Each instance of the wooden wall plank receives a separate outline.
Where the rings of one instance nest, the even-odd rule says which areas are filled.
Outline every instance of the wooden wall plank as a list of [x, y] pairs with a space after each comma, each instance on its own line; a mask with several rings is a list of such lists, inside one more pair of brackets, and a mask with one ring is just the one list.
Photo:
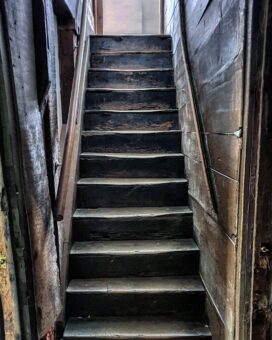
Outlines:
[[216, 312], [214, 308], [213, 303], [209, 298], [207, 298], [206, 303], [206, 307], [207, 313], [209, 316], [209, 326], [214, 339], [227, 339], [227, 334], [225, 329], [224, 324], [222, 320]]
[[173, 43], [175, 78], [177, 89], [177, 102], [179, 110], [183, 149], [185, 155], [186, 175], [189, 181], [189, 192], [192, 199], [192, 207], [195, 214], [195, 234], [201, 249], [201, 271], [204, 283], [208, 291], [210, 298], [207, 308], [214, 329], [219, 327], [214, 334], [215, 340], [233, 339], [234, 332], [235, 290], [235, 278], [237, 227], [239, 177], [241, 146], [244, 63], [243, 59], [244, 47], [245, 0], [214, 1], [216, 0], [184, 0], [186, 19], [186, 31], [189, 56], [205, 137], [208, 152], [209, 168], [214, 182], [218, 207], [218, 214], [214, 213], [203, 179], [202, 169], [195, 137], [195, 130], [192, 119], [191, 105], [188, 94], [180, 43], [180, 34], [179, 1], [165, 0], [165, 32], [172, 35]]
[[219, 134], [207, 134], [207, 142], [209, 151], [210, 161], [210, 167], [215, 170], [235, 180], [239, 180], [239, 166], [240, 160], [241, 142], [241, 138], [237, 138], [236, 136], [227, 134], [223, 135]]
[[225, 232], [229, 237], [235, 240], [237, 234], [238, 202], [238, 193], [239, 185], [238, 181], [236, 181], [226, 176], [220, 174], [214, 171], [212, 171], [215, 183], [218, 208], [218, 222]]
[[231, 240], [222, 231], [217, 224], [195, 200], [192, 200], [192, 206], [194, 213], [195, 236], [201, 252], [200, 267], [200, 271], [206, 287], [209, 294], [215, 303], [226, 328], [227, 337], [224, 339], [232, 339], [234, 331], [233, 326], [234, 320], [235, 288], [235, 275], [236, 253], [235, 246]]
[[[198, 89], [198, 98], [205, 131], [212, 133], [212, 132], [219, 133], [232, 133], [240, 129], [242, 125], [242, 93], [241, 84], [243, 80], [243, 75], [240, 62], [237, 60], [233, 64], [229, 65], [222, 70], [213, 77], [213, 72], [211, 72], [211, 76], [207, 79], [200, 81]], [[205, 99], [209, 97], [209, 101]], [[201, 64], [199, 60], [199, 65]]]

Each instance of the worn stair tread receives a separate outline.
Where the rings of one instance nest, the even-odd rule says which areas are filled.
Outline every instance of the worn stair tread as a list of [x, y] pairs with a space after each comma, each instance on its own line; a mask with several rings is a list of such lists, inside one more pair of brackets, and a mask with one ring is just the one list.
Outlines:
[[178, 109], [171, 109], [167, 108], [169, 109], [158, 109], [140, 110], [114, 110], [106, 109], [108, 110], [90, 109], [85, 109], [85, 113], [89, 114], [96, 113], [133, 113], [137, 114], [138, 113], [147, 113], [145, 114], [152, 113], [162, 113], [166, 112], [173, 113], [178, 113]]
[[90, 66], [89, 71], [96, 72], [110, 72], [131, 73], [154, 72], [165, 72], [174, 71], [174, 69], [172, 68], [145, 68], [129, 69], [111, 68], [103, 68], [91, 67]]
[[93, 55], [97, 55], [101, 56], [106, 55], [104, 56], [117, 55], [125, 55], [123, 54], [131, 55], [140, 54], [138, 55], [147, 54], [173, 54], [171, 50], [152, 50], [132, 51], [120, 50], [106, 51], [102, 50], [104, 51], [96, 51], [91, 54]]
[[150, 33], [152, 34], [104, 34], [98, 34], [90, 37], [94, 38], [128, 38], [132, 37], [139, 38], [146, 38], [150, 37], [159, 38], [171, 38], [171, 35], [167, 34], [154, 34]]
[[148, 135], [146, 134], [155, 135], [164, 135], [162, 134], [169, 135], [174, 134], [181, 133], [181, 130], [133, 130], [104, 130], [94, 131], [84, 130], [86, 131], [82, 131], [82, 136], [91, 136], [110, 135]]
[[88, 293], [123, 294], [143, 293], [147, 294], [162, 293], [205, 293], [204, 287], [199, 277], [125, 277], [123, 278], [110, 278], [88, 279], [75, 279], [70, 281], [67, 289], [67, 293]]
[[115, 218], [148, 217], [169, 216], [178, 214], [183, 215], [191, 215], [192, 211], [189, 207], [186, 206], [182, 207], [140, 207], [118, 208], [108, 208], [86, 209], [77, 209], [74, 214], [74, 218]]
[[87, 159], [91, 157], [103, 157], [107, 158], [107, 157], [111, 158], [130, 159], [140, 159], [159, 158], [165, 158], [165, 157], [169, 158], [174, 157], [172, 158], [180, 157], [184, 157], [184, 154], [180, 153], [98, 153], [88, 152], [84, 152], [80, 154], [80, 158], [83, 159]]
[[70, 253], [72, 255], [131, 255], [150, 254], [154, 254], [174, 252], [199, 251], [200, 250], [193, 239], [181, 239], [179, 240], [136, 240], [114, 241], [97, 241], [75, 242], [72, 246]]
[[79, 185], [89, 185], [93, 184], [98, 185], [119, 185], [117, 186], [124, 185], [155, 185], [159, 184], [178, 183], [187, 183], [187, 179], [183, 178], [82, 178], [76, 183]]
[[182, 321], [168, 317], [147, 317], [143, 318], [137, 317], [110, 317], [106, 318], [88, 319], [73, 318], [68, 320], [64, 334], [64, 338], [85, 339], [115, 339], [113, 338], [122, 339], [181, 339], [183, 338], [190, 339], [202, 337], [211, 337], [211, 333], [207, 324], [203, 322], [188, 322]]
[[150, 33], [144, 34], [133, 34], [126, 33], [122, 34], [98, 34], [90, 37], [97, 38], [127, 38], [131, 37], [142, 38], [154, 37], [155, 38], [171, 38], [171, 35], [169, 34], [154, 34]]
[[127, 89], [121, 88], [120, 89], [114, 88], [108, 88], [110, 87], [104, 88], [90, 88], [90, 87], [86, 89], [86, 91], [91, 92], [109, 92], [122, 93], [145, 92], [165, 92], [172, 91], [176, 89], [175, 87], [161, 87], [155, 88], [157, 87], [143, 88], [131, 88]]
[[95, 35], [90, 37], [91, 42], [90, 47], [91, 53], [95, 52], [121, 51], [140, 51], [144, 50], [149, 51], [163, 51], [161, 50], [170, 51], [172, 50], [171, 38], [170, 36], [160, 35], [117, 35], [97, 36]]

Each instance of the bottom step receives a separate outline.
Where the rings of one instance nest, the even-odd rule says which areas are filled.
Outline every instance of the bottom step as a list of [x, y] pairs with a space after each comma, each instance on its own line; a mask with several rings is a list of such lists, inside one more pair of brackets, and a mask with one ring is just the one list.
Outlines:
[[180, 339], [184, 340], [199, 339], [212, 339], [208, 326], [204, 323], [194, 322], [184, 322], [167, 318], [159, 318], [154, 318], [137, 319], [125, 318], [107, 318], [90, 320], [92, 319], [69, 319], [64, 334], [64, 340], [110, 339]]

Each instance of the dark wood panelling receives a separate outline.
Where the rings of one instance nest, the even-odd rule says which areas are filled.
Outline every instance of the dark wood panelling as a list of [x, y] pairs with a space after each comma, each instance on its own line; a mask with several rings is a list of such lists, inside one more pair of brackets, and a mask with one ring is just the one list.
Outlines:
[[215, 183], [217, 200], [218, 208], [218, 221], [220, 225], [228, 235], [230, 237], [234, 239], [237, 234], [237, 225], [238, 203], [238, 182], [230, 178], [213, 171], [213, 175]]
[[235, 239], [237, 232], [237, 216], [238, 194], [238, 182], [231, 179], [214, 171], [212, 173], [215, 182], [218, 208], [218, 213], [216, 218], [211, 208], [211, 204], [205, 184], [202, 177], [201, 166], [199, 162], [187, 157], [185, 159], [186, 169], [186, 173], [189, 183], [189, 190], [190, 194], [203, 208], [207, 212], [215, 217], [215, 220], [218, 224], [218, 228], [220, 228], [231, 238]]
[[206, 211], [210, 214], [213, 214], [213, 211], [211, 202], [209, 197], [207, 188], [205, 183], [203, 180], [202, 166], [201, 166], [200, 162], [194, 160], [188, 157], [185, 157], [185, 166], [186, 176], [188, 180], [189, 184], [189, 192], [192, 197], [199, 202], [199, 203], [204, 209]]
[[[240, 12], [239, 13], [240, 0], [229, 5], [224, 15], [215, 27], [204, 26], [200, 34], [196, 35], [190, 31], [190, 27], [188, 23], [187, 29], [188, 39], [187, 39], [194, 80], [195, 80], [198, 94], [199, 103], [206, 131], [213, 132], [229, 132], [237, 130], [241, 126], [242, 74], [241, 70], [243, 65], [242, 58], [242, 32]], [[206, 14], [208, 17], [210, 11], [216, 6], [213, 1]], [[210, 124], [216, 124], [215, 126]], [[211, 22], [211, 20], [206, 21]]]
[[[200, 259], [201, 267], [200, 271], [206, 287], [216, 306], [225, 325], [228, 335], [226, 339], [233, 339], [234, 308], [235, 288], [235, 273], [236, 255], [235, 246], [232, 242], [218, 226], [218, 225], [195, 200], [191, 200], [192, 207], [194, 212], [194, 218], [195, 234], [198, 245], [200, 249], [201, 258]], [[224, 338], [213, 338], [217, 340], [223, 340]]]
[[189, 158], [195, 161], [200, 162], [200, 158], [198, 146], [197, 147], [196, 133], [194, 132], [190, 132], [186, 133], [182, 133], [182, 137], [183, 153]]
[[236, 258], [235, 245], [237, 234], [238, 195], [242, 129], [243, 81], [244, 66], [243, 61], [244, 45], [244, 0], [217, 1], [213, 0], [184, 1], [186, 20], [186, 32], [190, 64], [203, 126], [209, 162], [209, 168], [214, 182], [218, 207], [218, 215], [214, 214], [204, 179], [194, 132], [195, 128], [192, 119], [192, 110], [189, 98], [180, 43], [180, 34], [179, 1], [165, 0], [165, 33], [173, 35], [173, 57], [175, 72], [175, 79], [177, 90], [177, 102], [180, 114], [180, 124], [182, 131], [183, 150], [185, 155], [186, 173], [189, 183], [189, 192], [192, 198], [192, 208], [196, 215], [195, 224], [195, 231], [201, 250], [201, 270], [204, 282], [211, 298], [207, 307], [214, 339], [232, 339], [234, 332], [234, 312], [235, 270]]
[[[237, 65], [230, 65], [224, 71], [219, 73], [215, 78], [204, 80], [198, 88], [198, 95], [203, 122], [205, 131], [222, 133], [223, 132], [236, 132], [242, 125], [242, 115], [241, 111], [242, 101], [241, 92], [242, 76], [242, 72]], [[209, 97], [209, 101], [205, 99]]]
[[207, 298], [206, 301], [206, 307], [207, 313], [209, 316], [209, 326], [213, 336], [213, 339], [221, 339], [219, 340], [227, 339], [227, 335], [224, 324], [222, 320], [216, 312], [213, 305], [213, 302], [211, 301]]
[[[203, 5], [201, 4], [207, 0], [199, 0], [192, 12], [192, 6], [194, 6], [194, 2], [188, 1], [185, 6], [186, 14], [187, 37], [189, 49], [197, 56], [201, 49], [207, 50], [207, 44], [211, 43], [210, 40], [214, 39], [211, 54], [211, 60], [215, 61], [213, 64], [209, 65], [209, 68], [215, 67], [224, 60], [227, 61], [231, 59], [227, 58], [236, 51], [235, 46], [240, 50], [241, 34], [243, 28], [242, 24], [244, 20], [243, 15], [244, 0], [237, 0], [219, 1], [211, 0], [209, 5], [198, 22], [196, 26], [190, 25], [193, 19], [194, 14], [198, 7]], [[229, 45], [231, 48], [227, 52], [223, 59], [217, 59], [223, 51]], [[231, 40], [237, 42], [234, 46], [228, 44]], [[217, 50], [219, 54], [215, 51]]]
[[74, 73], [75, 55], [76, 37], [74, 31], [73, 26], [69, 27], [70, 26], [59, 26], [58, 30], [59, 40], [59, 47], [60, 69], [61, 91], [62, 115], [63, 123], [67, 122], [68, 113], [70, 101], [70, 97], [73, 79]]
[[241, 139], [233, 135], [207, 134], [207, 141], [209, 152], [210, 160], [210, 164], [211, 168], [232, 178], [238, 181], [239, 171], [239, 164], [241, 145]]

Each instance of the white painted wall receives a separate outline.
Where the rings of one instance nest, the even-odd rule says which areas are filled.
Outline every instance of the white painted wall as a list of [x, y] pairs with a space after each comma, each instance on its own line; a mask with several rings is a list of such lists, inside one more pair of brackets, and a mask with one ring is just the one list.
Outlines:
[[103, 34], [160, 34], [160, 0], [103, 0]]

